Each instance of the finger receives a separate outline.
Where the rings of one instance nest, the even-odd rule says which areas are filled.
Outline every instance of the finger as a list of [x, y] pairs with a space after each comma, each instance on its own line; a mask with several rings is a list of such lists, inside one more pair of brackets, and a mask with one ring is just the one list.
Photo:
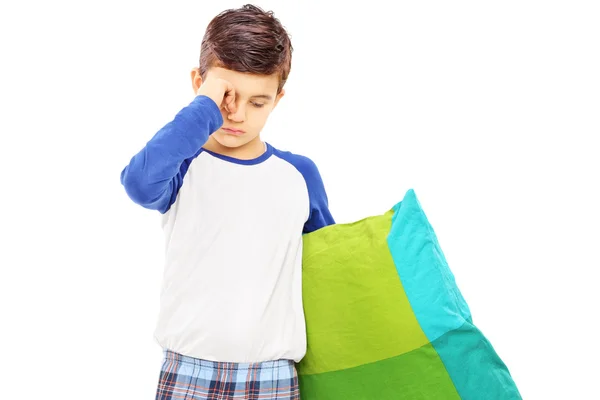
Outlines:
[[226, 102], [226, 110], [231, 113], [235, 113], [237, 112], [237, 108], [235, 100], [236, 99], [232, 96], [228, 96]]
[[235, 103], [236, 98], [235, 89], [231, 83], [227, 82], [226, 87], [226, 89], [224, 99], [226, 110], [230, 112], [230, 113], [234, 113], [237, 111], [236, 102]]

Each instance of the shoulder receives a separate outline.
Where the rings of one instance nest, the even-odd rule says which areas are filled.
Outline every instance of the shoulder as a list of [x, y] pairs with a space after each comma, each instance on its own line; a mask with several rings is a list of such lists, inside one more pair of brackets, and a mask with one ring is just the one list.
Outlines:
[[286, 151], [273, 148], [273, 154], [277, 157], [287, 162], [296, 168], [307, 180], [311, 180], [320, 177], [317, 165], [312, 159], [304, 155], [297, 154], [290, 151]]

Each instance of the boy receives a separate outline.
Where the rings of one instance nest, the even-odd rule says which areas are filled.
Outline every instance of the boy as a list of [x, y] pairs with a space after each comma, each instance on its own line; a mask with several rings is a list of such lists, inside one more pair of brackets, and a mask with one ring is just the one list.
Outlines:
[[298, 381], [294, 363], [302, 359], [306, 350], [306, 340], [301, 281], [302, 235], [334, 223], [321, 177], [315, 164], [308, 158], [279, 150], [261, 140], [260, 133], [269, 116], [284, 94], [283, 87], [290, 71], [292, 47], [286, 31], [272, 14], [250, 4], [239, 9], [223, 11], [209, 23], [202, 41], [199, 67], [190, 72], [196, 97], [153, 137], [122, 171], [121, 180], [129, 197], [138, 205], [161, 212], [166, 239], [165, 265], [160, 310], [155, 336], [165, 353], [156, 399], [299, 399]]

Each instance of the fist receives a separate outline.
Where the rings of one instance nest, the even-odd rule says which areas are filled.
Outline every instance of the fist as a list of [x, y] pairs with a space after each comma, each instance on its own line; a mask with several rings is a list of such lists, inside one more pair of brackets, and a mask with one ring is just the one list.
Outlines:
[[209, 78], [205, 81], [204, 81], [198, 89], [195, 95], [204, 95], [210, 98], [221, 108], [225, 108], [229, 113], [236, 113], [235, 97], [236, 97], [234, 86], [229, 82], [220, 78]]

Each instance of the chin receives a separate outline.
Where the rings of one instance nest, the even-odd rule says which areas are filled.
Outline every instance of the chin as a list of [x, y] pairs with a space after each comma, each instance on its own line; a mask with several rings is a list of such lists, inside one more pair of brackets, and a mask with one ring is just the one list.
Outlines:
[[218, 133], [213, 136], [218, 143], [223, 146], [229, 148], [235, 148], [240, 147], [250, 142], [254, 138], [249, 138], [245, 135], [241, 136], [235, 136], [218, 132]]

